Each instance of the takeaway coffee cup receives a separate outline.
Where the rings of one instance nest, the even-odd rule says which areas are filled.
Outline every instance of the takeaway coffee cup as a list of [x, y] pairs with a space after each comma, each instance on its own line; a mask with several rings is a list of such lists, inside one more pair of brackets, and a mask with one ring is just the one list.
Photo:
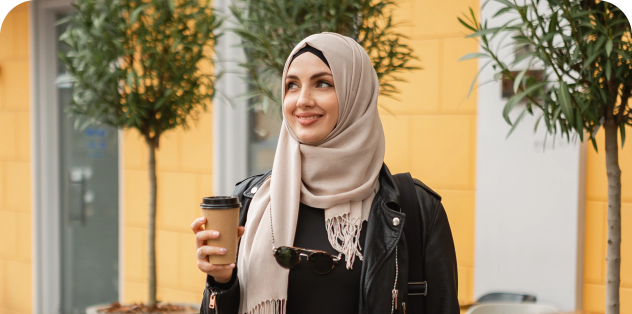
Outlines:
[[206, 219], [205, 230], [215, 230], [220, 232], [220, 236], [215, 239], [211, 239], [207, 240], [207, 245], [212, 246], [226, 248], [226, 254], [222, 255], [209, 255], [208, 258], [210, 264], [228, 264], [236, 262], [236, 258], [238, 239], [238, 234], [239, 212], [241, 205], [237, 197], [218, 196], [213, 197], [204, 197], [203, 202], [199, 205], [202, 209], [203, 214]]

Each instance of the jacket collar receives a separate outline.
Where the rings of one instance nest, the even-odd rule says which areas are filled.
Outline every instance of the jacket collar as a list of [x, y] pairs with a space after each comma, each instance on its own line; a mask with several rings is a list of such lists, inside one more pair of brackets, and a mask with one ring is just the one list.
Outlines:
[[396, 211], [400, 211], [400, 193], [394, 180], [387, 166], [383, 163], [379, 176], [380, 187], [377, 193], [386, 204], [388, 208]]

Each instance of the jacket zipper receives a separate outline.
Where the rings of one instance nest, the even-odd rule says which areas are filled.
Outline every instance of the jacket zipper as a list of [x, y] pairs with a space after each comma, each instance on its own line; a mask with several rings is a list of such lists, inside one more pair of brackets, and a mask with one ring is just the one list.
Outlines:
[[212, 313], [219, 313], [217, 303], [217, 296], [218, 292], [214, 289], [212, 289], [209, 298], [209, 309], [213, 310], [210, 312]]
[[397, 309], [397, 301], [398, 291], [396, 285], [397, 287], [398, 273], [398, 250], [396, 245], [395, 259], [396, 263], [396, 274], [393, 288], [392, 293], [392, 303], [391, 314], [393, 314], [395, 309]]

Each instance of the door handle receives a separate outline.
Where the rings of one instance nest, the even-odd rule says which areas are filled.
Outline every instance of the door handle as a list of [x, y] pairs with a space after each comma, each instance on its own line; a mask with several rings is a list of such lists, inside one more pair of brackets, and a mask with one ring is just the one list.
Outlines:
[[85, 189], [85, 177], [81, 168], [77, 168], [69, 170], [67, 177], [67, 199], [68, 217], [69, 221], [77, 221], [82, 223], [82, 226], [85, 222], [85, 203], [84, 199]]

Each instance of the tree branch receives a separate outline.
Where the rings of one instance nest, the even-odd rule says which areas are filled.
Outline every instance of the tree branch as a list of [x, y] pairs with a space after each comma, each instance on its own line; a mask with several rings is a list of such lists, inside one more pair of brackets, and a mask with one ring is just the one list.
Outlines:
[[[555, 64], [552, 60], [552, 58], [550, 54], [544, 49], [544, 45], [534, 45], [538, 50], [544, 54], [551, 65], [551, 67], [560, 81], [564, 78], [559, 74]], [[522, 17], [523, 21], [527, 23], [527, 24], [531, 30], [533, 36], [538, 41], [536, 42], [540, 43], [541, 39], [537, 34], [537, 31], [531, 22], [525, 14], [525, 13], [519, 11], [520, 16]], [[517, 6], [516, 0], [514, 0], [514, 4]], [[537, 15], [537, 11], [533, 12]]]
[[576, 41], [578, 46], [577, 49], [582, 53], [584, 58], [587, 59], [588, 57], [586, 53], [583, 49], [581, 49], [580, 50], [582, 41], [580, 40], [579, 35], [577, 30], [574, 26], [572, 16], [570, 12], [570, 8], [571, 4], [570, 4], [569, 0], [564, 0], [564, 8], [563, 10], [566, 15], [568, 21], [571, 29], [571, 32], [575, 38]]

